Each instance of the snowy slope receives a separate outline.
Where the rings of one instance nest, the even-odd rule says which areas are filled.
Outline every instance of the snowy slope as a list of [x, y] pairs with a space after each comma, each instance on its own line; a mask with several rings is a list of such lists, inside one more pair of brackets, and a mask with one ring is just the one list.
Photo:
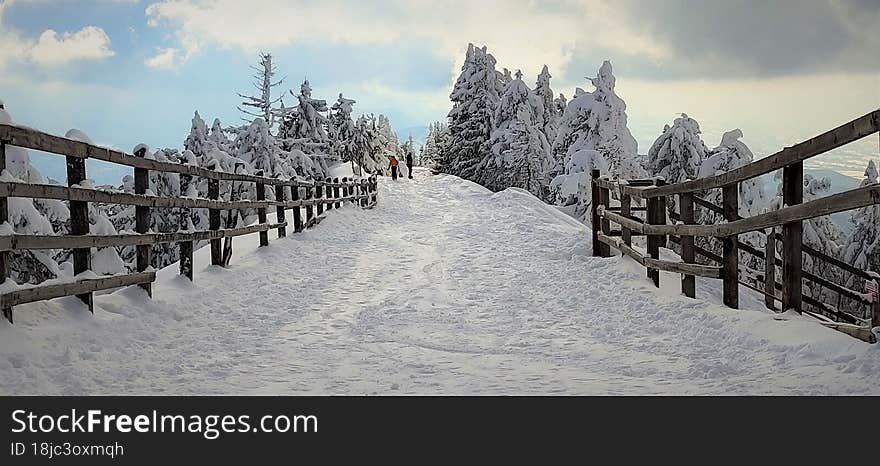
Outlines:
[[93, 318], [74, 297], [16, 307], [16, 326], [0, 321], [0, 394], [244, 394], [376, 394], [564, 394], [880, 394], [880, 349], [799, 318], [781, 322], [761, 310], [761, 303], [744, 295], [744, 306], [757, 310], [730, 310], [719, 305], [719, 282], [699, 282], [697, 301], [678, 295], [678, 278], [665, 273], [659, 292], [646, 280], [644, 269], [628, 259], [590, 257], [589, 229], [519, 189], [493, 193], [473, 183], [447, 175], [430, 176], [420, 170], [414, 180], [380, 178], [379, 206], [368, 212], [349, 207], [332, 213], [315, 229], [283, 239], [257, 251], [257, 234], [236, 241], [230, 270], [208, 266], [208, 247], [196, 252], [194, 285], [176, 276], [176, 265], [160, 271], [152, 302], [136, 287], [96, 297], [96, 312]]

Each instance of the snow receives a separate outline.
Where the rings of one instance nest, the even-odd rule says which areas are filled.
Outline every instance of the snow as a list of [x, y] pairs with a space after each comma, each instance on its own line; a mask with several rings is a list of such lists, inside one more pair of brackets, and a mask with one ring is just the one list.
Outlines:
[[195, 283], [177, 276], [177, 263], [159, 271], [152, 301], [136, 286], [96, 297], [93, 317], [74, 296], [15, 307], [16, 325], [0, 322], [0, 394], [15, 394], [643, 394], [880, 394], [880, 346], [867, 344], [794, 314], [781, 321], [762, 309], [762, 299], [743, 290], [741, 311], [721, 306], [718, 281], [699, 281], [696, 301], [679, 295], [679, 276], [663, 273], [659, 291], [645, 277], [644, 268], [627, 258], [592, 258], [588, 228], [524, 191], [512, 188], [494, 194], [475, 183], [418, 169], [415, 180], [379, 178], [379, 204], [369, 211], [350, 206], [330, 212], [317, 228], [270, 242], [269, 247], [257, 249], [258, 235], [236, 238], [230, 269], [209, 266], [209, 247], [195, 251]]
[[74, 140], [88, 144], [93, 144], [92, 140], [82, 131], [78, 129], [71, 129], [66, 132], [65, 136], [66, 138]]

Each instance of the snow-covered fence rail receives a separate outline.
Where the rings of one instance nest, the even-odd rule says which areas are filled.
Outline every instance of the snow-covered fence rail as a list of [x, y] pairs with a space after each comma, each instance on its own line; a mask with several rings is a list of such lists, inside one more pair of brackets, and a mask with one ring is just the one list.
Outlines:
[[[659, 270], [682, 274], [682, 294], [695, 298], [695, 276], [722, 280], [724, 304], [733, 308], [739, 307], [739, 286], [743, 285], [765, 295], [767, 306], [774, 310], [776, 301], [781, 301], [783, 310], [802, 312], [804, 303], [817, 311], [809, 313], [827, 325], [873, 343], [876, 338], [871, 329], [880, 326], [880, 301], [802, 269], [805, 255], [865, 281], [879, 280], [876, 276], [803, 244], [803, 221], [822, 216], [880, 204], [880, 184], [869, 185], [803, 203], [803, 161], [880, 131], [880, 110], [876, 110], [813, 138], [782, 150], [765, 158], [720, 175], [667, 185], [661, 179], [612, 181], [594, 170], [592, 176], [593, 253], [606, 258], [613, 247], [645, 266], [649, 277], [659, 286]], [[782, 169], [783, 208], [746, 218], [739, 216], [739, 183]], [[837, 309], [803, 293], [804, 280], [821, 286], [868, 308], [867, 319]], [[766, 264], [760, 287], [741, 279], [739, 252], [754, 256]], [[659, 249], [668, 239], [680, 247], [681, 262], [659, 260]], [[720, 215], [724, 222], [708, 225], [695, 223], [695, 211], [699, 207]], [[762, 250], [739, 238], [744, 233], [764, 231], [767, 246]], [[694, 244], [696, 237], [712, 238], [721, 242], [721, 255]], [[722, 205], [716, 205], [699, 196], [713, 189], [721, 189]], [[633, 248], [631, 239], [634, 234], [647, 236], [645, 254]], [[634, 215], [633, 197], [646, 202], [645, 219]], [[704, 265], [696, 263], [696, 254], [720, 265]], [[611, 191], [619, 194], [620, 207], [611, 207]], [[776, 281], [776, 266], [782, 269], [781, 283]], [[781, 241], [781, 257], [776, 257], [776, 241]], [[620, 225], [620, 231], [611, 230], [611, 222]], [[674, 203], [667, 204], [667, 198], [674, 198]], [[675, 223], [669, 224], [667, 214]], [[667, 208], [670, 204], [678, 210]]]
[[[180, 252], [180, 273], [192, 281], [194, 242], [210, 241], [212, 265], [227, 266], [232, 243], [223, 248], [221, 240], [254, 233], [260, 233], [260, 246], [268, 246], [268, 231], [275, 229], [278, 237], [285, 237], [290, 224], [286, 219], [286, 211], [292, 210], [292, 231], [298, 232], [318, 224], [325, 209], [339, 208], [347, 202], [371, 209], [377, 201], [377, 178], [309, 180], [265, 178], [260, 171], [255, 175], [232, 173], [190, 165], [166, 162], [145, 158], [146, 150], [142, 149], [132, 155], [27, 128], [0, 124], [0, 172], [6, 169], [6, 146], [16, 146], [66, 156], [68, 186], [25, 183], [4, 175], [0, 179], [0, 226], [8, 221], [8, 197], [66, 200], [70, 205], [70, 235], [38, 235], [16, 234], [6, 226], [0, 235], [0, 280], [9, 280], [9, 250], [71, 249], [75, 279], [69, 282], [6, 287], [0, 295], [0, 307], [8, 321], [13, 322], [12, 306], [59, 297], [76, 295], [93, 311], [93, 292], [137, 284], [151, 295], [155, 274], [150, 265], [153, 245], [177, 242]], [[99, 190], [81, 186], [86, 179], [86, 159], [95, 159], [131, 167], [134, 171], [134, 194]], [[90, 234], [88, 211], [89, 202], [135, 206], [135, 232], [109, 235]], [[91, 248], [117, 247], [136, 246], [136, 269], [134, 273], [93, 278], [79, 278], [91, 268]], [[169, 233], [150, 233], [151, 211], [155, 208], [209, 209], [209, 230], [189, 230], [184, 223], [180, 231]], [[150, 194], [150, 171], [179, 174], [182, 186], [199, 176], [208, 180], [208, 199], [185, 197], [163, 197]], [[255, 184], [256, 200], [220, 200], [220, 181], [231, 182], [248, 182]], [[257, 210], [258, 223], [242, 227], [221, 228], [222, 210]], [[277, 222], [268, 223], [267, 209], [276, 208]], [[266, 193], [267, 186], [273, 191], [274, 199], [268, 201]]]

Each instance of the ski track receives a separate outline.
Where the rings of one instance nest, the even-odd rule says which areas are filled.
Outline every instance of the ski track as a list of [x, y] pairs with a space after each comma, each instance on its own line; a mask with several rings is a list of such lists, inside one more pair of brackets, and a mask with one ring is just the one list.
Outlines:
[[760, 309], [759, 299], [743, 299], [752, 310], [731, 310], [719, 305], [719, 282], [699, 282], [697, 301], [677, 295], [678, 276], [663, 274], [664, 288], [657, 291], [645, 277], [644, 270], [627, 259], [590, 257], [589, 229], [515, 188], [495, 194], [462, 179], [418, 171], [416, 180], [380, 180], [379, 205], [370, 211], [349, 207], [333, 212], [315, 229], [277, 241], [271, 231], [270, 247], [254, 250], [257, 234], [236, 242], [236, 255], [229, 270], [204, 266], [208, 248], [198, 250], [194, 285], [176, 276], [176, 265], [160, 272], [152, 302], [136, 287], [96, 297], [96, 313], [92, 317], [74, 297], [16, 307], [17, 325], [0, 322], [0, 392], [7, 394], [744, 394], [880, 394], [880, 350], [797, 317], [782, 322]]

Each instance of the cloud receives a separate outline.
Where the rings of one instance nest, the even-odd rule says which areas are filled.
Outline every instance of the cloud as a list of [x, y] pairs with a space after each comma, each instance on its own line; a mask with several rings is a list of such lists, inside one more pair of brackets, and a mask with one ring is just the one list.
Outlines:
[[26, 49], [25, 55], [29, 60], [41, 65], [54, 66], [80, 60], [95, 60], [109, 57], [115, 54], [111, 48], [110, 39], [102, 29], [94, 26], [86, 26], [78, 31], [71, 33], [64, 33], [60, 37], [56, 31], [49, 29], [44, 31], [34, 45]]
[[155, 55], [146, 59], [144, 63], [150, 68], [155, 69], [172, 69], [176, 67], [180, 60], [180, 50], [173, 48], [160, 48]]
[[56, 66], [82, 60], [95, 60], [107, 58], [115, 54], [111, 47], [110, 39], [102, 28], [94, 26], [87, 26], [75, 32], [65, 32], [60, 35], [55, 30], [49, 29], [44, 30], [36, 40], [23, 38], [10, 28], [3, 26], [4, 14], [10, 6], [14, 4], [15, 0], [7, 0], [0, 4], [0, 42], [4, 43], [0, 51], [0, 67], [14, 61], [33, 63], [43, 66]]
[[291, 2], [286, 0], [159, 0], [145, 8], [151, 26], [169, 27], [179, 36], [202, 43], [249, 51], [300, 43], [336, 41], [366, 46], [416, 40], [431, 43], [430, 52], [455, 62], [454, 75], [461, 63], [467, 43], [486, 44], [502, 66], [521, 68], [528, 77], [546, 63], [560, 77], [573, 61], [588, 58], [596, 67], [606, 58], [625, 63], [642, 77], [671, 78], [717, 78], [835, 72], [844, 69], [859, 71], [880, 70], [880, 28], [880, 8], [876, 0], [779, 0], [775, 2], [674, 0], [659, 2], [652, 0], [554, 0], [537, 2], [532, 0], [381, 0], [370, 2], [336, 0]]

